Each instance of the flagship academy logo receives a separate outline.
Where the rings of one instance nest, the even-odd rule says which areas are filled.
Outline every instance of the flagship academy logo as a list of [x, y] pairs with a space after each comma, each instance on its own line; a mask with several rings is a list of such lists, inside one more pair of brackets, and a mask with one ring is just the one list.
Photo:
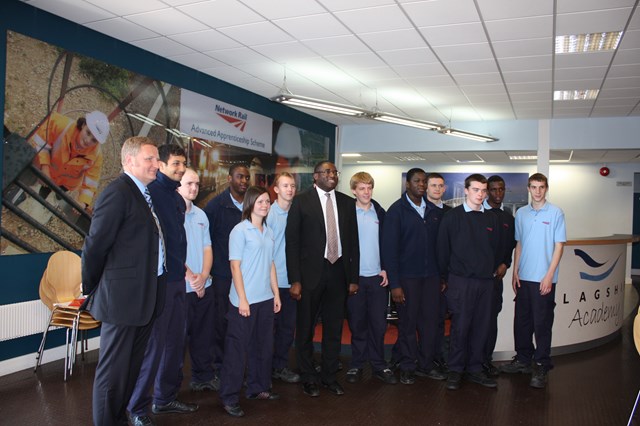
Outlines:
[[580, 278], [585, 280], [592, 281], [601, 281], [607, 278], [611, 274], [620, 259], [620, 255], [612, 264], [612, 265], [602, 272], [602, 267], [611, 264], [611, 260], [603, 263], [598, 262], [595, 260], [584, 251], [579, 249], [575, 249], [574, 254], [582, 260], [585, 264], [587, 266], [594, 270], [595, 273], [580, 272]]
[[215, 106], [215, 111], [217, 115], [226, 121], [231, 124], [242, 132], [244, 132], [247, 122], [247, 114], [237, 110], [230, 110], [217, 104]]

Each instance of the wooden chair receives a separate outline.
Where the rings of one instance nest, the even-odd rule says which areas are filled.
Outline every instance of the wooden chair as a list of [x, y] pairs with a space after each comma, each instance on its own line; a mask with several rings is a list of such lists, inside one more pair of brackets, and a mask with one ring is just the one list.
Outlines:
[[94, 319], [88, 312], [79, 310], [81, 293], [81, 260], [79, 256], [69, 251], [61, 251], [53, 254], [50, 258], [40, 283], [39, 293], [42, 302], [52, 311], [36, 357], [36, 365], [33, 372], [40, 366], [48, 332], [51, 327], [60, 327], [66, 329], [66, 346], [64, 380], [71, 376], [77, 352], [78, 333], [81, 333], [80, 345], [81, 344], [82, 359], [84, 359], [84, 351], [88, 348], [85, 334], [87, 330], [94, 329], [100, 326], [100, 322]]

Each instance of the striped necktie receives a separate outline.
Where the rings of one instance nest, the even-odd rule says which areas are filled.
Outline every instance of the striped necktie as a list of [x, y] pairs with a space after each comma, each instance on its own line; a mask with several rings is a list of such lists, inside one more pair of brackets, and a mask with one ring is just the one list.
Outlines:
[[155, 212], [151, 196], [149, 189], [145, 186], [144, 196], [150, 209], [158, 230], [159, 232], [159, 239], [160, 247], [162, 251], [163, 255], [163, 267], [166, 272], [166, 248], [163, 234], [161, 226], [158, 218]]

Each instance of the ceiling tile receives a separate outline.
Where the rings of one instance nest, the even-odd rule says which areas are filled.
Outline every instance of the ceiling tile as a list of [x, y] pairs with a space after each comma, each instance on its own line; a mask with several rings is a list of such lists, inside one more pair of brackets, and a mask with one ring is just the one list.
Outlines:
[[296, 41], [270, 44], [254, 46], [253, 49], [266, 57], [271, 59], [276, 62], [283, 64], [296, 60], [315, 57], [314, 51], [313, 52], [300, 42]]
[[424, 36], [431, 46], [455, 45], [460, 44], [475, 43], [487, 41], [483, 28], [480, 22], [444, 25], [440, 25], [428, 27], [422, 27], [418, 29]]
[[607, 89], [611, 88], [615, 89], [616, 88], [636, 88], [640, 87], [640, 76], [633, 76], [635, 77], [613, 78], [607, 78], [602, 88], [607, 88]]
[[598, 97], [600, 99], [613, 98], [617, 98], [634, 97], [640, 100], [640, 87], [634, 88], [628, 88], [604, 88], [599, 92]]
[[472, 43], [474, 44], [469, 44], [450, 46], [444, 46], [434, 47], [433, 49], [443, 62], [456, 61], [465, 61], [487, 59], [494, 58], [488, 43]]
[[195, 31], [208, 29], [207, 26], [177, 10], [173, 9], [163, 9], [159, 10], [132, 15], [127, 15], [126, 19], [151, 30], [161, 34], [168, 35], [184, 33]]
[[553, 32], [553, 16], [541, 16], [525, 18], [509, 19], [485, 22], [491, 41], [494, 42], [499, 41], [516, 40], [548, 37]]
[[549, 93], [549, 96], [552, 96], [551, 92], [552, 84], [550, 80], [549, 81], [533, 82], [515, 83], [511, 83], [507, 82], [507, 86], [510, 94], [517, 93], [524, 93], [539, 92], [543, 91]]
[[581, 80], [577, 79], [570, 80], [562, 80], [564, 81], [556, 80], [554, 83], [554, 90], [578, 90], [595, 89], [599, 89], [602, 84], [602, 79], [585, 79]]
[[371, 68], [384, 66], [385, 64], [380, 58], [373, 53], [358, 53], [360, 54], [342, 55], [328, 56], [325, 58], [339, 67], [348, 69]]
[[[619, 45], [618, 49], [620, 50], [630, 48], [637, 48], [640, 44], [640, 30], [630, 30], [632, 31], [627, 31], [623, 34], [622, 39]], [[640, 14], [640, 12], [636, 12], [636, 14]], [[640, 61], [640, 56], [639, 59]]]
[[30, 0], [28, 4], [77, 23], [83, 24], [90, 22], [106, 19], [115, 18], [115, 14], [86, 2], [74, 0], [59, 0], [55, 1], [45, 0]]
[[453, 74], [460, 74], [473, 70], [476, 72], [484, 73], [485, 72], [497, 72], [497, 67], [495, 61], [492, 59], [483, 59], [481, 60], [473, 60], [451, 61], [446, 61], [444, 65]]
[[552, 69], [552, 55], [539, 55], [541, 56], [511, 57], [500, 58], [498, 61], [502, 72], [524, 71], [528, 70], [545, 69]]
[[623, 30], [633, 8], [620, 8], [618, 9], [613, 9], [576, 13], [558, 14], [556, 20], [556, 35], [580, 34]]
[[463, 86], [467, 85], [488, 84], [501, 84], [502, 82], [501, 77], [499, 73], [495, 72], [496, 73], [487, 73], [465, 74], [460, 74], [454, 75], [454, 77], [458, 83]]
[[177, 8], [195, 19], [203, 19], [209, 27], [216, 28], [245, 24], [262, 21], [265, 19], [236, 0], [211, 0], [185, 5]]
[[562, 0], [558, 2], [557, 9], [557, 13], [564, 13], [585, 11], [620, 8], [633, 6], [635, 0], [606, 0], [606, 2], [601, 0]]
[[370, 52], [370, 49], [354, 35], [345, 35], [343, 36], [321, 38], [306, 40], [305, 39], [304, 44], [317, 53], [322, 56], [328, 56], [341, 54], [365, 53]]
[[209, 30], [199, 31], [173, 35], [168, 37], [195, 50], [204, 52], [231, 48], [240, 47], [242, 46], [237, 42], [217, 31], [210, 28]]
[[262, 21], [248, 24], [229, 27], [225, 27], [222, 31], [225, 35], [247, 46], [252, 46], [264, 44], [279, 43], [293, 40], [293, 38], [275, 25], [267, 21]]
[[359, 81], [366, 84], [392, 79], [398, 79], [398, 74], [391, 68], [387, 66], [372, 68], [357, 69], [349, 70], [349, 74]]
[[318, 38], [323, 38], [350, 34], [349, 30], [329, 13], [315, 15], [275, 20], [274, 23], [297, 39], [302, 40]]
[[636, 97], [632, 98], [610, 98], [604, 99], [598, 98], [596, 104], [596, 108], [613, 107], [629, 107], [629, 110], [636, 105], [640, 100], [639, 98]]
[[452, 85], [453, 83], [452, 79], [447, 75], [436, 75], [434, 76], [428, 76], [408, 78], [406, 79], [409, 84], [419, 87], [436, 87], [441, 85], [448, 86]]
[[347, 1], [341, 0], [317, 0], [322, 4], [331, 11], [338, 11], [356, 9], [363, 9], [361, 8], [380, 6], [384, 5], [395, 4], [395, 0], [351, 0]]
[[126, 42], [130, 42], [136, 40], [158, 37], [160, 35], [125, 19], [117, 17], [119, 18], [115, 18], [93, 22], [85, 25], [89, 28], [103, 33]]
[[422, 1], [407, 3], [403, 3], [402, 6], [412, 17], [414, 24], [418, 27], [425, 27], [463, 23], [478, 22], [479, 18], [473, 0], [433, 0], [431, 1]]
[[544, 38], [538, 38], [521, 40], [499, 41], [500, 42], [493, 41], [492, 44], [497, 57], [499, 58], [510, 57], [549, 55], [553, 54], [554, 50], [554, 43], [552, 37], [546, 37]]
[[340, 20], [352, 31], [356, 33], [364, 33], [412, 28], [412, 25], [400, 8], [396, 5], [390, 5], [338, 12], [334, 15]]
[[317, 3], [312, 1], [288, 0], [269, 1], [259, 0], [241, 0], [244, 4], [259, 14], [269, 19], [276, 19], [308, 15], [321, 13], [325, 12], [325, 9]]
[[478, 0], [478, 3], [482, 17], [486, 21], [513, 18], [531, 17], [541, 15], [553, 15], [554, 0], [542, 0], [523, 2], [508, 0]]
[[205, 53], [212, 57], [229, 65], [234, 66], [239, 66], [252, 63], [263, 62], [266, 58], [257, 52], [246, 47], [242, 47], [238, 48], [224, 49]]
[[510, 91], [510, 96], [513, 103], [516, 104], [539, 101], [545, 101], [550, 102], [552, 99], [552, 95], [547, 91], [534, 92], [516, 93]]
[[431, 63], [421, 64], [408, 65], [394, 66], [393, 68], [400, 76], [408, 78], [413, 77], [429, 76], [438, 75], [447, 75], [447, 74], [443, 66], [438, 62]]
[[460, 86], [461, 90], [469, 96], [490, 94], [501, 93], [505, 93], [505, 88], [503, 84], [488, 84], [484, 85], [476, 85]]
[[[619, 65], [636, 64], [640, 63], [640, 49], [627, 49], [625, 50], [618, 50], [615, 56], [614, 61], [614, 65]], [[640, 41], [636, 46], [640, 47]]]
[[157, 38], [134, 41], [131, 42], [131, 44], [164, 57], [192, 53], [194, 53], [194, 51], [166, 37], [157, 37]]
[[557, 54], [556, 57], [555, 64], [556, 68], [569, 68], [586, 67], [609, 66], [611, 59], [613, 56], [613, 52], [608, 51], [606, 52], [597, 52], [574, 54]]
[[167, 4], [157, 0], [138, 0], [134, 1], [128, 0], [85, 0], [89, 3], [109, 11], [114, 14], [120, 16], [151, 11], [168, 8]]
[[535, 70], [512, 72], [504, 72], [503, 75], [506, 82], [510, 84], [513, 83], [543, 82], [547, 81], [551, 81], [552, 77], [552, 73], [551, 68], [547, 70]]
[[606, 67], [585, 67], [581, 68], [556, 68], [554, 74], [554, 78], [556, 82], [561, 81], [574, 80], [597, 79], [600, 81], [603, 79], [608, 68]]
[[208, 68], [224, 66], [221, 62], [201, 53], [189, 53], [191, 54], [170, 56], [169, 55], [168, 59], [186, 66], [193, 68], [197, 70]]
[[415, 29], [411, 28], [412, 29], [406, 29], [359, 34], [360, 39], [372, 49], [381, 51], [388, 50], [405, 49], [412, 48], [427, 47], [420, 35]]
[[379, 52], [380, 57], [389, 65], [393, 67], [396, 66], [432, 63], [437, 61], [431, 50], [427, 48], [418, 48], [416, 49], [405, 49]]

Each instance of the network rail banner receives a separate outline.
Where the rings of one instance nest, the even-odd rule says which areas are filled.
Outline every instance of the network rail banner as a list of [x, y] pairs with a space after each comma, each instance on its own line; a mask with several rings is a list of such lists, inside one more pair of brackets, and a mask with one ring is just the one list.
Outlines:
[[197, 93], [182, 89], [181, 93], [180, 120], [180, 131], [193, 137], [266, 153], [272, 153], [272, 132], [273, 120], [267, 117]]

